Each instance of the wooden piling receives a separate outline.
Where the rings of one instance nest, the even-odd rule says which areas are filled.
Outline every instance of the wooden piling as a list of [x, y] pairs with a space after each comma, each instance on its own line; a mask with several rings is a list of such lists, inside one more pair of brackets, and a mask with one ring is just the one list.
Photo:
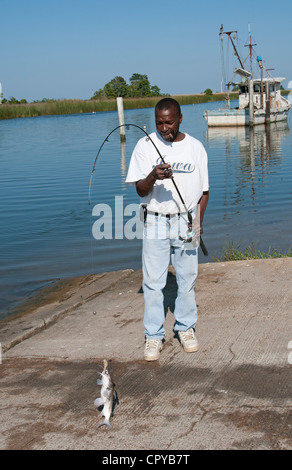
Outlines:
[[266, 124], [270, 124], [270, 85], [269, 81], [266, 81], [266, 121], [265, 119]]
[[254, 80], [250, 79], [249, 84], [249, 125], [251, 128], [254, 124], [254, 109], [253, 96], [254, 92], [253, 87], [253, 81]]
[[125, 125], [124, 116], [123, 97], [117, 97], [117, 106], [119, 122], [119, 125], [124, 127], [120, 127], [120, 135], [121, 143], [124, 143], [126, 140], [125, 130], [124, 123]]

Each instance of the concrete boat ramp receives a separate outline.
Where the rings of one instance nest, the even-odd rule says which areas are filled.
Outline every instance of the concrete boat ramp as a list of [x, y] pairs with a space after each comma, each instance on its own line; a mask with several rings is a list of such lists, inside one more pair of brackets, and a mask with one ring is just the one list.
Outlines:
[[[173, 331], [173, 310], [176, 293], [175, 272], [170, 267], [167, 285], [165, 289], [166, 335], [164, 347], [159, 361], [151, 363], [144, 361], [142, 272], [128, 270], [62, 281], [42, 291], [32, 299], [9, 321], [0, 323], [2, 355], [0, 369], [1, 401], [0, 444], [1, 450], [118, 450], [171, 451], [214, 450], [292, 450], [292, 421], [291, 416], [292, 392], [292, 258], [273, 259], [200, 264], [196, 290], [199, 318], [196, 334], [200, 344], [200, 351], [190, 354], [184, 353]], [[104, 357], [109, 361], [109, 369], [116, 385], [119, 401], [111, 421], [113, 429], [98, 426], [103, 420], [93, 404], [101, 390], [96, 382]]]

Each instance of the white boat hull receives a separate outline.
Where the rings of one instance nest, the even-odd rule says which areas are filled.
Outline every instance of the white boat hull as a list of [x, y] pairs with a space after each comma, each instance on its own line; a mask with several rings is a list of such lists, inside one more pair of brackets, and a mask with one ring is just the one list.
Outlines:
[[[249, 109], [233, 109], [208, 110], [204, 112], [204, 116], [206, 120], [209, 127], [230, 126], [250, 126]], [[271, 110], [270, 115], [270, 122], [277, 122], [287, 120], [289, 108], [279, 108], [276, 110]], [[266, 122], [266, 113], [262, 110], [256, 110], [254, 113], [254, 125], [265, 124]]]

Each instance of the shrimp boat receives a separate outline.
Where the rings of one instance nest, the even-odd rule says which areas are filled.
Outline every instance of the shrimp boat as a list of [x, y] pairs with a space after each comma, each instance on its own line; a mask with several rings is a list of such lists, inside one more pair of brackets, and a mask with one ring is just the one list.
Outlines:
[[[288, 100], [281, 95], [281, 82], [285, 80], [284, 76], [275, 78], [270, 75], [269, 71], [265, 68], [261, 57], [257, 55], [257, 63], [260, 74], [260, 78], [254, 78], [253, 69], [253, 58], [254, 54], [253, 47], [257, 44], [252, 44], [251, 36], [249, 31], [249, 44], [246, 45], [249, 47], [250, 70], [247, 70], [240, 56], [234, 41], [238, 31], [232, 31], [224, 32], [222, 24], [219, 34], [222, 42], [226, 34], [233, 47], [235, 55], [239, 63], [239, 67], [234, 69], [234, 74], [240, 77], [240, 81], [230, 82], [226, 84], [227, 92], [225, 99], [225, 108], [214, 110], [205, 110], [204, 115], [209, 127], [230, 126], [250, 126], [287, 120], [289, 110], [291, 106]], [[239, 91], [238, 107], [234, 108], [230, 108], [230, 86], [237, 86]], [[267, 76], [264, 78], [264, 70]]]

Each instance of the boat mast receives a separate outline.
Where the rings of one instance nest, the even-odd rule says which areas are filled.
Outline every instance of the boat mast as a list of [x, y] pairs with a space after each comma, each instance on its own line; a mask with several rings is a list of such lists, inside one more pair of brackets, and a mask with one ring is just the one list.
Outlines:
[[245, 47], [249, 47], [250, 63], [251, 80], [252, 78], [253, 80], [253, 62], [252, 47], [258, 45], [256, 44], [252, 44], [251, 40], [250, 23], [249, 25], [249, 44], [245, 45]]
[[[236, 56], [243, 70], [244, 68], [244, 67], [233, 40], [231, 35], [233, 34], [237, 34], [237, 31], [230, 31], [224, 32], [223, 28], [223, 24], [221, 24], [220, 32], [219, 35], [220, 35], [222, 40], [223, 40], [223, 34], [226, 34], [230, 40], [230, 41], [232, 45]], [[227, 103], [227, 108], [230, 109], [230, 87], [231, 83], [229, 81], [228, 83], [224, 85], [227, 86], [227, 95], [225, 99], [225, 109]]]
[[[219, 35], [220, 36], [222, 41], [222, 46], [223, 44], [223, 34], [229, 35], [228, 36], [233, 46], [235, 53], [237, 56], [239, 61], [241, 62], [240, 58], [238, 54], [235, 46], [231, 37], [232, 32], [233, 33], [237, 33], [237, 31], [224, 32], [223, 28], [223, 24], [221, 24]], [[224, 84], [227, 89], [227, 94], [225, 97], [225, 110], [227, 106], [227, 108], [230, 109], [230, 82]], [[223, 77], [225, 80], [224, 80], [226, 83], [225, 75], [224, 70], [223, 71], [224, 77]], [[223, 45], [222, 47], [222, 56], [223, 54]]]
[[251, 76], [249, 82], [249, 124], [251, 128], [254, 124], [254, 95], [253, 74], [253, 62], [252, 47], [257, 45], [256, 44], [252, 44], [251, 40], [250, 23], [249, 26], [249, 43], [244, 47], [249, 47], [250, 63], [250, 70]]
[[232, 31], [224, 32], [223, 29], [223, 23], [221, 26], [219, 35], [226, 34], [229, 38], [234, 49], [235, 54], [237, 57], [242, 68], [244, 69], [243, 63], [242, 62], [238, 53], [235, 45], [231, 36], [234, 33], [238, 34], [237, 33], [237, 31]]

